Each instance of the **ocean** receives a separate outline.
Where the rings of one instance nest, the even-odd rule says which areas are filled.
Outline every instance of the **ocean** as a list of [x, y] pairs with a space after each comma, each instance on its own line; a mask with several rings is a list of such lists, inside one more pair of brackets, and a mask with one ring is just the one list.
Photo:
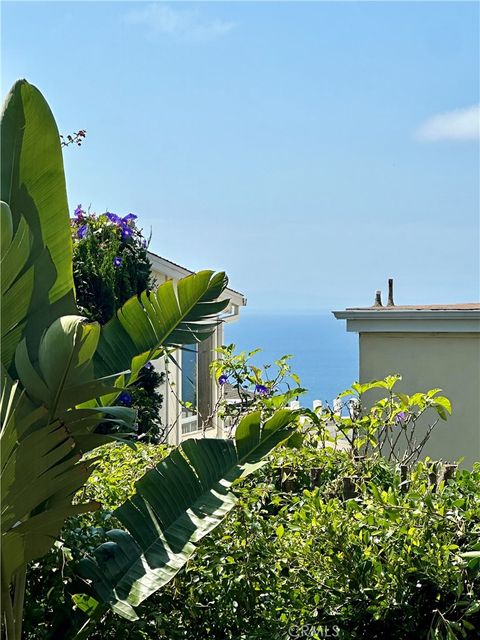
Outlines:
[[309, 391], [301, 399], [302, 405], [311, 407], [313, 400], [318, 399], [331, 405], [336, 396], [358, 378], [358, 334], [346, 332], [345, 321], [336, 320], [331, 312], [294, 314], [271, 314], [250, 312], [242, 308], [238, 321], [225, 325], [225, 344], [235, 343], [238, 351], [249, 351], [258, 347], [263, 351], [255, 356], [253, 363], [257, 366], [270, 363], [286, 354], [292, 354], [291, 369], [300, 377], [302, 386]]

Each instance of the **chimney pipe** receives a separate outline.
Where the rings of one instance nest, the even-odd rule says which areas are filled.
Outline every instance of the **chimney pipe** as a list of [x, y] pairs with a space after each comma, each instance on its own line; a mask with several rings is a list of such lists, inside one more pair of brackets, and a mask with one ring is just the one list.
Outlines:
[[374, 307], [381, 307], [383, 306], [381, 298], [381, 290], [376, 290], [375, 298]]
[[393, 278], [389, 278], [388, 281], [388, 299], [387, 306], [396, 306], [394, 305], [393, 294]]

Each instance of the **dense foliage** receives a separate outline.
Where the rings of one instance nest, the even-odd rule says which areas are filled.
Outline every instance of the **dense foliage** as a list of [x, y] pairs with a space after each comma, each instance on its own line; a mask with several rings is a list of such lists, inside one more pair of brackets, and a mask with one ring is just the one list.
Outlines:
[[[73, 270], [77, 303], [87, 318], [104, 323], [130, 298], [154, 287], [147, 249], [147, 241], [136, 224], [137, 216], [131, 213], [122, 217], [108, 211], [99, 215], [85, 211], [80, 204], [76, 207], [71, 223], [73, 244]], [[157, 372], [153, 366], [149, 365], [143, 368], [139, 379], [121, 399], [121, 403], [137, 409], [137, 435], [154, 442], [162, 441], [164, 435], [164, 429], [159, 414], [163, 399], [159, 389], [164, 380], [164, 375]]]
[[[238, 489], [240, 504], [213, 536], [202, 545], [197, 556], [164, 590], [139, 607], [140, 620], [126, 628], [120, 619], [109, 613], [90, 638], [112, 640], [120, 636], [131, 639], [200, 640], [274, 640], [291, 637], [338, 637], [347, 639], [474, 638], [480, 629], [480, 575], [478, 562], [461, 559], [460, 552], [474, 548], [480, 534], [480, 463], [471, 471], [459, 470], [453, 480], [432, 479], [433, 464], [427, 460], [416, 464], [408, 477], [408, 483], [402, 482], [398, 467], [382, 458], [371, 458], [355, 461], [346, 451], [336, 451], [311, 438], [300, 448], [277, 451], [253, 482]], [[165, 455], [165, 450], [141, 445], [135, 453], [122, 446], [110, 447], [105, 461], [86, 486], [89, 497], [103, 500], [112, 509], [132, 491], [134, 477], [140, 476], [150, 461]], [[37, 609], [27, 638], [48, 638], [38, 630], [46, 624], [60, 600], [72, 613], [73, 601], [61, 590], [76, 586], [70, 563], [64, 571], [64, 586], [52, 574], [45, 583], [35, 582]], [[90, 515], [77, 518], [65, 533], [65, 547], [75, 548], [76, 537], [82, 537], [82, 544], [95, 544], [113, 522]], [[355, 478], [355, 498], [346, 499], [344, 479]], [[51, 555], [71, 552], [57, 548]]]
[[[379, 461], [360, 470], [341, 451], [333, 455], [321, 449], [312, 456], [301, 450], [288, 458], [290, 468], [294, 458], [296, 490], [285, 492], [279, 481], [279, 469], [287, 461], [276, 457], [259, 487], [242, 490], [241, 506], [170, 590], [158, 599], [158, 610], [151, 609], [164, 638], [277, 639], [288, 637], [324, 637], [326, 632], [346, 639], [385, 638], [403, 639], [432, 637], [447, 638], [473, 637], [480, 622], [478, 615], [480, 582], [478, 570], [471, 569], [458, 555], [461, 548], [467, 549], [478, 536], [480, 526], [479, 465], [472, 473], [462, 471], [454, 483], [435, 489], [429, 484], [428, 468], [420, 463], [412, 476], [409, 490], [403, 493], [395, 469]], [[357, 499], [345, 500], [342, 491], [342, 476], [360, 475]], [[312, 489], [309, 477], [312, 463], [321, 470]]]
[[[474, 598], [479, 585], [474, 558], [470, 568], [459, 552], [474, 548], [480, 532], [480, 498], [475, 484], [480, 480], [480, 465], [471, 473], [463, 471], [447, 483], [443, 478], [444, 466], [427, 461], [414, 464], [410, 457], [394, 455], [398, 434], [405, 437], [416, 457], [420, 450], [415, 438], [416, 421], [426, 413], [430, 426], [435, 424], [435, 416], [445, 418], [451, 405], [437, 390], [410, 396], [395, 391], [398, 375], [367, 384], [355, 384], [341, 395], [347, 415], [324, 406], [301, 415], [303, 438], [295, 437], [294, 447], [273, 454], [268, 468], [246, 487], [238, 490], [241, 504], [171, 584], [139, 608], [140, 619], [129, 628], [127, 638], [264, 640], [297, 637], [387, 638], [391, 630], [399, 640], [415, 637], [464, 638], [474, 633], [479, 602]], [[252, 353], [235, 355], [232, 347], [225, 348], [226, 366], [214, 362], [217, 381], [227, 375], [245, 390], [245, 404], [267, 414], [291, 399], [289, 392], [301, 393], [298, 377], [291, 373], [288, 356], [276, 362], [273, 375], [267, 369], [250, 369]], [[135, 476], [164, 455], [167, 450], [139, 447], [135, 453], [120, 445], [107, 448], [106, 463], [92, 476], [84, 496], [104, 502], [111, 510], [133, 492]], [[74, 595], [81, 588], [72, 563], [67, 565], [62, 583], [53, 577], [48, 600], [63, 601], [63, 607], [44, 611], [45, 603], [37, 609], [38, 618], [66, 636], [72, 620], [79, 624], [83, 618], [75, 604], [89, 607]], [[116, 522], [110, 511], [106, 514], [81, 516], [66, 530], [64, 548], [57, 548], [50, 556], [69, 553], [79, 535], [83, 547], [97, 545]], [[107, 615], [90, 637], [112, 639], [126, 631], [112, 614]], [[380, 391], [385, 396], [370, 404], [364, 396]], [[259, 393], [255, 386], [270, 382], [269, 393]], [[276, 380], [296, 383], [282, 390]], [[58, 611], [64, 611], [63, 626], [59, 626]]]

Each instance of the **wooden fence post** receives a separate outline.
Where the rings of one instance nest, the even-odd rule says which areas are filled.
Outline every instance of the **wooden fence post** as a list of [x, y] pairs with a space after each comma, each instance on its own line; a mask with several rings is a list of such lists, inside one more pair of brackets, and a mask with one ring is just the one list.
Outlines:
[[403, 463], [400, 467], [401, 489], [402, 492], [405, 493], [407, 492], [409, 487], [408, 476], [408, 465], [404, 464]]
[[343, 477], [343, 496], [345, 500], [352, 499], [357, 496], [357, 489], [356, 480], [358, 480], [358, 476], [353, 476], [349, 477]]
[[316, 467], [318, 468], [312, 468], [310, 471], [310, 479], [311, 487], [312, 489], [319, 486], [319, 483], [321, 468]]
[[456, 473], [457, 467], [459, 465], [453, 464], [446, 464], [443, 471], [443, 479], [446, 485], [449, 481], [453, 479]]

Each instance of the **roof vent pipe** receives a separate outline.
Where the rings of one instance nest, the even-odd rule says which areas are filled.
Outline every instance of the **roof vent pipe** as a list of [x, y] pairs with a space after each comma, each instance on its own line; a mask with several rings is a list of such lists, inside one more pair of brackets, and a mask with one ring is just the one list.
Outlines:
[[374, 307], [382, 307], [381, 292], [381, 290], [376, 290], [375, 298]]
[[389, 278], [388, 281], [388, 299], [387, 306], [396, 306], [394, 305], [393, 294], [393, 278]]

